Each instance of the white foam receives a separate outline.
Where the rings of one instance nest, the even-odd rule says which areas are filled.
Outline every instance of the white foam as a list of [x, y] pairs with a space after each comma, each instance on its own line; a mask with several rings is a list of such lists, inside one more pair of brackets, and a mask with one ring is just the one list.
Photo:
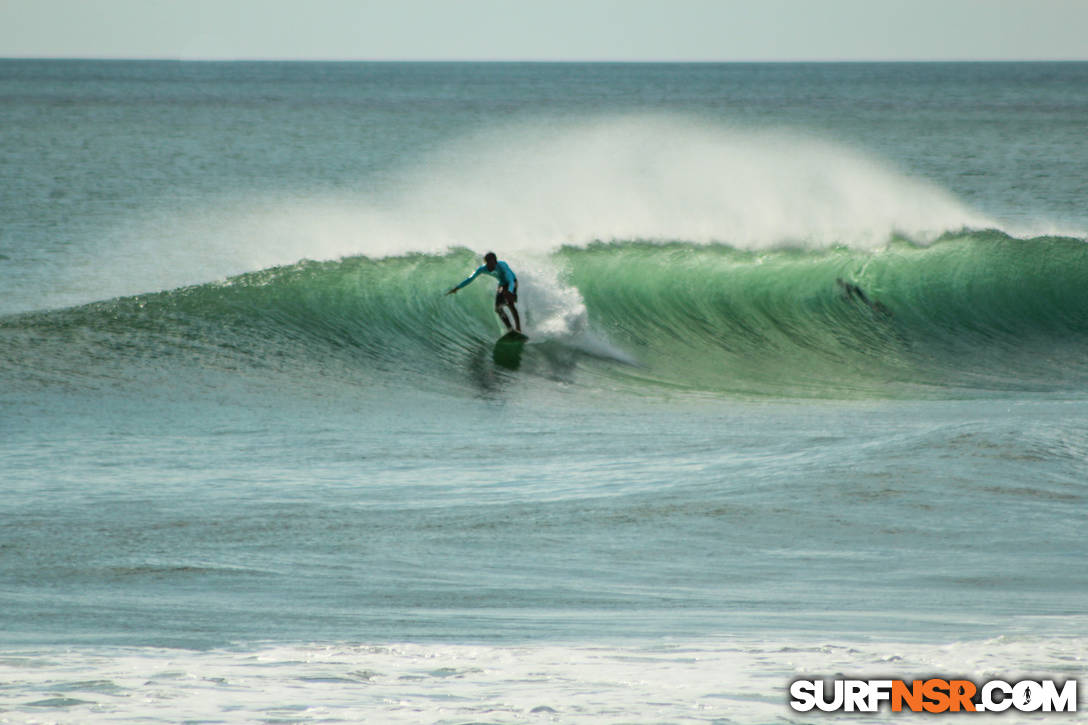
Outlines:
[[527, 255], [521, 259], [511, 261], [517, 271], [519, 287], [519, 306], [527, 311], [525, 322], [525, 332], [535, 338], [544, 339], [567, 339], [582, 333], [588, 325], [588, 311], [579, 290], [561, 281], [559, 269], [546, 258], [539, 255]]
[[[68, 647], [0, 652], [0, 711], [5, 722], [91, 723], [130, 720], [149, 722], [208, 721], [234, 723], [275, 720], [403, 723], [468, 721], [598, 723], [683, 721], [757, 723], [796, 719], [786, 702], [789, 683], [798, 676], [923, 677], [946, 675], [981, 681], [989, 679], [1053, 678], [1063, 680], [1083, 673], [1087, 641], [1082, 637], [999, 638], [982, 641], [929, 644], [894, 642], [799, 641], [733, 637], [701, 642], [653, 642], [637, 644], [430, 645], [422, 644], [269, 646], [251, 649], [198, 652], [164, 649]], [[1033, 723], [1037, 715], [1010, 713], [972, 718], [972, 722]], [[821, 719], [867, 723], [887, 722], [887, 710], [874, 715], [821, 715]]]

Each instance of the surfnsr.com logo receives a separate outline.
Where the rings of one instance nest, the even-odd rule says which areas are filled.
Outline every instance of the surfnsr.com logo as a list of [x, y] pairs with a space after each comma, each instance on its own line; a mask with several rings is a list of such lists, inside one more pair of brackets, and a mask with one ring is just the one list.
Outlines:
[[1077, 708], [1077, 681], [1072, 679], [1059, 684], [1056, 680], [1023, 680], [1012, 683], [1001, 680], [991, 680], [980, 684], [964, 679], [935, 678], [923, 680], [877, 679], [838, 679], [826, 681], [822, 679], [797, 679], [789, 687], [791, 709], [800, 712], [819, 711], [876, 712], [886, 704], [892, 712], [906, 711], [935, 713], [958, 712], [1003, 712], [1011, 709], [1020, 712], [1075, 712]]

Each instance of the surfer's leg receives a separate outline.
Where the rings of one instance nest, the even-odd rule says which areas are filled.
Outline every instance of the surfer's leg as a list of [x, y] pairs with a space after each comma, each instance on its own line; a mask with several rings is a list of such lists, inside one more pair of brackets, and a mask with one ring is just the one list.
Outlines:
[[[496, 310], [506, 323], [507, 318], [500, 308], [504, 305], [510, 308], [515, 324], [514, 326], [517, 332], [521, 332], [520, 318], [515, 306], [517, 299], [516, 293], [504, 288], [500, 287], [497, 293], [495, 303]], [[507, 322], [507, 327], [510, 328], [510, 324]]]
[[508, 331], [512, 330], [513, 328], [507, 316], [500, 305], [496, 304], [495, 309], [496, 312], [502, 321], [504, 325]]
[[513, 302], [508, 302], [507, 304], [512, 314], [517, 332], [521, 333], [520, 317], [515, 305]]
[[516, 296], [510, 293], [501, 286], [497, 291], [495, 301], [495, 310], [509, 332], [515, 329], [511, 324], [507, 316], [502, 308], [505, 305], [510, 307], [517, 325], [517, 331], [520, 332], [520, 322], [517, 311], [513, 306], [513, 301], [516, 301]]

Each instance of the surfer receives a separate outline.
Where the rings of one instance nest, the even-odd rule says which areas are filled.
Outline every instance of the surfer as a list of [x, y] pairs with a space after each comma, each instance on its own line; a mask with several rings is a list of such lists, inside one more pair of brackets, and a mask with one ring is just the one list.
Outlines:
[[[515, 330], [520, 334], [521, 330], [519, 314], [515, 306], [517, 299], [517, 280], [516, 276], [506, 262], [498, 260], [494, 252], [488, 252], [484, 257], [484, 264], [477, 268], [472, 275], [448, 291], [446, 295], [453, 294], [470, 283], [481, 274], [487, 274], [494, 277], [499, 281], [495, 301], [495, 310], [508, 331]], [[502, 307], [508, 306], [514, 321], [513, 327]]]
[[874, 311], [891, 317], [891, 311], [881, 303], [872, 301], [858, 285], [845, 281], [841, 278], [837, 278], [836, 282], [843, 291], [844, 298], [850, 300], [859, 300]]

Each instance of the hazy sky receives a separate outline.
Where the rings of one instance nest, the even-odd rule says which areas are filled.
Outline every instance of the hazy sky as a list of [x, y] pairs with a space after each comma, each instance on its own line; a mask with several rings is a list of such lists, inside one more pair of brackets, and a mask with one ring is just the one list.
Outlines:
[[1088, 0], [0, 0], [0, 57], [72, 57], [222, 59], [623, 60], [927, 60], [1088, 59]]

